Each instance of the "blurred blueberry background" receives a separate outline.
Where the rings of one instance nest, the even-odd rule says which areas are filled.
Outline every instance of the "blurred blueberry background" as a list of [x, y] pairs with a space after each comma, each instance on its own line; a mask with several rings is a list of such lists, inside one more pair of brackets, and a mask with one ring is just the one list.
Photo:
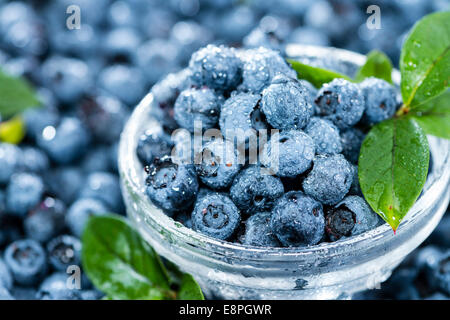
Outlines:
[[[186, 66], [192, 52], [209, 43], [251, 47], [264, 46], [283, 51], [285, 44], [292, 43], [339, 47], [363, 53], [378, 49], [388, 54], [396, 66], [404, 37], [414, 22], [430, 12], [449, 9], [449, 0], [277, 0], [98, 0], [10, 1], [0, 0], [0, 67], [4, 72], [28, 79], [35, 87], [44, 107], [27, 110], [23, 115], [27, 137], [18, 145], [0, 143], [0, 299], [98, 299], [103, 295], [94, 289], [87, 278], [83, 278], [81, 291], [65, 289], [66, 266], [80, 264], [80, 236], [86, 219], [94, 213], [110, 211], [124, 214], [117, 174], [117, 144], [121, 130], [134, 106], [160, 77]], [[450, 216], [448, 212], [437, 229], [422, 247], [415, 251], [379, 289], [357, 294], [357, 299], [450, 299]], [[77, 5], [81, 10], [81, 29], [69, 30], [66, 25], [67, 7]], [[379, 5], [381, 16], [381, 29], [369, 29], [365, 23], [371, 14], [366, 12], [368, 5]]]

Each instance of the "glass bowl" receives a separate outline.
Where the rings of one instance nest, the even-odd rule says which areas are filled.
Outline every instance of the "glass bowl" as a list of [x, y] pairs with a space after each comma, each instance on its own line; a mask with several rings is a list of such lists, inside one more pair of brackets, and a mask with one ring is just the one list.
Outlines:
[[[119, 150], [119, 168], [123, 195], [129, 217], [144, 238], [160, 255], [176, 264], [184, 271], [192, 274], [199, 283], [207, 297], [226, 299], [326, 299], [347, 298], [357, 291], [375, 287], [389, 277], [392, 271], [406, 256], [423, 242], [435, 228], [445, 211], [449, 200], [450, 158], [450, 141], [429, 136], [432, 161], [430, 172], [423, 193], [403, 221], [395, 234], [386, 223], [366, 233], [332, 243], [324, 243], [309, 247], [279, 248], [262, 248], [230, 243], [210, 238], [194, 231], [173, 220], [153, 205], [145, 194], [144, 171], [136, 156], [135, 151], [139, 136], [146, 130], [159, 127], [158, 123], [149, 114], [154, 105], [152, 94], [148, 94], [137, 106], [122, 133]], [[351, 76], [366, 59], [363, 55], [339, 49], [296, 45], [287, 45], [286, 52], [288, 57], [319, 66], [330, 67]], [[399, 83], [399, 71], [393, 71], [394, 82]]]

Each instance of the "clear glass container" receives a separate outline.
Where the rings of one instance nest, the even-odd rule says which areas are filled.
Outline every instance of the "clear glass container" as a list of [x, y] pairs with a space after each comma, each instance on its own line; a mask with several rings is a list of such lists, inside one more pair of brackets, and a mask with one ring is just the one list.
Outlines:
[[[323, 243], [316, 246], [296, 248], [266, 248], [246, 246], [213, 239], [187, 228], [167, 216], [150, 202], [145, 194], [144, 171], [136, 156], [135, 150], [140, 134], [151, 128], [156, 128], [160, 125], [150, 116], [150, 109], [154, 107], [153, 98], [150, 93], [137, 106], [127, 124], [122, 135], [119, 150], [119, 167], [123, 194], [129, 217], [141, 234], [159, 254], [176, 264], [184, 271], [193, 275], [208, 297], [230, 299], [326, 299], [347, 298], [357, 291], [375, 287], [389, 277], [392, 271], [404, 258], [427, 238], [436, 226], [444, 213], [449, 202], [450, 158], [450, 141], [429, 136], [432, 159], [431, 170], [422, 195], [404, 219], [395, 235], [387, 224], [360, 235], [332, 243]], [[296, 45], [286, 46], [287, 57], [319, 66], [337, 66], [336, 70], [352, 76], [365, 59], [363, 55], [339, 49]], [[399, 73], [394, 70], [393, 79], [398, 85]]]

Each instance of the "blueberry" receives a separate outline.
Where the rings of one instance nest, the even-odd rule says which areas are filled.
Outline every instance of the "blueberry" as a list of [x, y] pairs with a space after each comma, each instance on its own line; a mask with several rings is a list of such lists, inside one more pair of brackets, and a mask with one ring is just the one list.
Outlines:
[[19, 167], [21, 163], [21, 156], [22, 158], [21, 150], [16, 146], [12, 144], [4, 143], [0, 143], [0, 184], [4, 184], [8, 183], [12, 175], [16, 172]]
[[43, 130], [37, 141], [37, 145], [45, 151], [53, 161], [59, 164], [68, 164], [78, 159], [86, 149], [89, 143], [90, 139], [89, 133], [80, 120], [74, 117], [64, 117], [57, 127], [49, 126]]
[[245, 221], [245, 233], [242, 240], [243, 244], [254, 246], [271, 247], [281, 247], [277, 237], [273, 233], [270, 226], [272, 212], [260, 212], [253, 215]]
[[111, 161], [109, 151], [110, 153], [109, 147], [105, 145], [96, 145], [89, 149], [89, 150], [84, 156], [79, 165], [84, 173], [89, 174], [98, 171], [108, 171], [111, 167]]
[[315, 152], [315, 145], [313, 140], [303, 132], [298, 130], [281, 131], [273, 135], [268, 143], [264, 147], [261, 161], [263, 165], [272, 170], [277, 175], [281, 177], [294, 177], [304, 172], [310, 168]]
[[245, 141], [246, 147], [252, 147], [256, 145], [257, 133], [256, 131], [262, 129], [268, 129], [269, 127], [264, 115], [261, 111], [260, 106], [261, 97], [259, 94], [243, 93], [235, 93], [233, 92], [230, 98], [226, 100], [222, 107], [219, 122], [222, 133], [228, 141], [233, 141], [238, 138], [238, 144], [243, 144]]
[[123, 205], [120, 187], [119, 179], [117, 175], [107, 172], [97, 171], [99, 172], [94, 172], [88, 175], [84, 186], [81, 191], [80, 197], [97, 199], [104, 203], [106, 207], [107, 207], [113, 212], [119, 213], [123, 211]]
[[256, 212], [270, 211], [275, 201], [284, 194], [284, 188], [282, 182], [278, 177], [269, 175], [268, 173], [261, 172], [263, 169], [257, 166], [250, 166], [239, 173], [234, 180], [230, 190], [230, 196], [233, 201], [240, 210], [249, 214], [252, 214]]
[[240, 222], [240, 216], [239, 211], [230, 198], [225, 195], [216, 193], [212, 193], [200, 198], [196, 203], [192, 215], [192, 221], [194, 229], [195, 230], [211, 237], [222, 240], [228, 240], [235, 232]]
[[153, 84], [161, 78], [169, 73], [174, 71], [178, 68], [177, 59], [180, 49], [177, 43], [170, 40], [159, 38], [154, 38], [142, 44], [138, 49], [136, 54], [137, 58], [137, 64], [144, 72], [146, 79], [149, 84]]
[[351, 232], [354, 227], [356, 222], [353, 212], [344, 209], [338, 208], [333, 208], [327, 212], [326, 219], [326, 225], [325, 229], [327, 234], [330, 241], [336, 241], [340, 239], [340, 238], [344, 238], [350, 236]]
[[340, 133], [341, 135], [342, 153], [346, 158], [347, 160], [354, 164], [356, 164], [358, 161], [360, 149], [365, 136], [363, 132], [356, 128], [350, 128]]
[[67, 204], [70, 204], [76, 200], [84, 183], [85, 178], [82, 171], [77, 167], [66, 166], [62, 166], [53, 169], [45, 175], [45, 181], [48, 187], [50, 192]]
[[81, 237], [88, 219], [92, 216], [105, 214], [109, 212], [108, 210], [102, 202], [96, 199], [88, 198], [81, 198], [72, 204], [67, 213], [65, 220], [66, 224], [74, 236]]
[[270, 226], [273, 232], [284, 246], [295, 246], [314, 245], [320, 242], [324, 235], [324, 229], [325, 225], [323, 209], [321, 204], [312, 198], [307, 196], [300, 192], [296, 191], [290, 191], [277, 200], [273, 208], [271, 217]]
[[229, 187], [241, 167], [241, 161], [239, 152], [235, 149], [233, 144], [226, 140], [224, 141], [220, 139], [209, 142], [203, 146], [202, 150], [195, 155], [195, 165], [199, 179], [203, 183], [207, 186], [213, 189], [223, 189]]
[[434, 267], [431, 274], [431, 285], [441, 291], [445, 294], [450, 295], [450, 250], [446, 250], [448, 251], [444, 252]]
[[323, 117], [331, 121], [340, 129], [345, 129], [354, 125], [361, 119], [364, 111], [364, 97], [358, 85], [341, 78], [337, 78], [322, 87], [319, 91], [315, 100], [317, 107], [318, 115]]
[[177, 129], [178, 126], [174, 118], [174, 111], [173, 107], [177, 97], [181, 91], [185, 90], [191, 86], [191, 71], [187, 68], [176, 73], [172, 73], [163, 78], [152, 87], [151, 92], [154, 98], [152, 107], [150, 113], [162, 125], [165, 130], [170, 131]]
[[21, 162], [21, 170], [32, 173], [41, 174], [49, 169], [50, 166], [48, 156], [42, 150], [32, 147], [22, 147]]
[[365, 111], [363, 117], [363, 121], [369, 124], [374, 124], [390, 118], [394, 115], [396, 110], [399, 105], [399, 100], [397, 90], [390, 84], [384, 80], [371, 77], [366, 79], [360, 84], [362, 92], [364, 96], [365, 106]]
[[34, 207], [39, 203], [44, 192], [44, 185], [42, 179], [37, 175], [26, 173], [17, 173], [11, 177], [11, 179], [7, 189], [6, 203], [7, 211], [12, 214], [23, 217]]
[[327, 211], [326, 220], [326, 231], [328, 236], [331, 241], [336, 241], [343, 237], [347, 237], [357, 235], [363, 233], [376, 227], [379, 225], [380, 221], [377, 214], [373, 212], [363, 198], [356, 196], [348, 196], [338, 204]]
[[186, 227], [191, 229], [193, 228], [191, 216], [191, 213], [186, 212], [182, 212], [176, 215], [175, 220], [181, 223]]
[[414, 265], [418, 270], [423, 271], [428, 271], [434, 269], [437, 265], [442, 255], [442, 250], [434, 245], [429, 245], [419, 249], [415, 252], [413, 257]]
[[439, 292], [435, 292], [437, 293], [432, 294], [425, 298], [425, 300], [450, 300], [450, 297], [446, 295]]
[[27, 215], [23, 222], [24, 229], [27, 237], [42, 243], [46, 242], [62, 230], [64, 226], [64, 219], [66, 211], [66, 207], [62, 201], [55, 198], [47, 197], [41, 203], [41, 204]]
[[146, 180], [146, 193], [155, 206], [159, 207], [168, 214], [173, 214], [189, 207], [195, 200], [199, 185], [195, 171], [191, 165], [176, 164], [172, 162], [171, 158], [166, 156], [161, 159], [157, 159], [147, 168], [148, 176]]
[[55, 272], [49, 276], [42, 282], [36, 295], [36, 298], [42, 300], [81, 300], [81, 290], [75, 288], [71, 289], [67, 286], [67, 282], [69, 275], [63, 272]]
[[353, 178], [351, 186], [349, 192], [350, 195], [355, 195], [362, 196], [362, 192], [360, 187], [358, 173], [358, 166], [356, 165], [352, 165], [353, 171]]
[[140, 69], [121, 64], [116, 64], [106, 68], [99, 74], [98, 83], [99, 87], [103, 89], [110, 94], [115, 96], [128, 105], [132, 105], [136, 103], [141, 99], [145, 92], [145, 84], [144, 77]]
[[104, 296], [105, 295], [101, 292], [97, 290], [93, 289], [94, 290], [82, 290], [80, 293], [82, 301], [83, 300], [99, 300], [103, 298]]
[[69, 235], [61, 235], [51, 240], [47, 245], [47, 252], [51, 266], [58, 271], [66, 272], [68, 266], [73, 265], [81, 266], [81, 249], [82, 245], [79, 239]]
[[7, 247], [4, 253], [4, 260], [12, 274], [14, 279], [17, 284], [28, 286], [36, 284], [44, 277], [47, 270], [47, 264], [45, 251], [39, 243], [33, 240], [26, 239], [24, 240], [19, 240], [12, 243]]
[[57, 111], [44, 107], [39, 108], [30, 108], [24, 111], [23, 116], [24, 121], [27, 131], [27, 136], [36, 141], [46, 127], [51, 126], [56, 127], [59, 122], [59, 115]]
[[149, 165], [156, 159], [159, 158], [159, 159], [167, 155], [170, 155], [174, 144], [172, 141], [171, 137], [164, 132], [159, 130], [149, 130], [140, 136], [138, 143], [137, 150], [137, 154], [139, 159], [144, 166]]
[[450, 230], [450, 215], [448, 210], [447, 213], [442, 219], [436, 228], [431, 235], [430, 238], [431, 241], [436, 244], [446, 248], [450, 247], [450, 233], [447, 231]]
[[7, 289], [7, 290], [11, 290], [13, 285], [13, 279], [11, 273], [2, 258], [0, 256], [0, 287], [3, 287]]
[[195, 122], [200, 123], [203, 130], [214, 128], [218, 123], [221, 105], [223, 101], [223, 97], [215, 94], [213, 90], [206, 88], [197, 89], [195, 88], [190, 88], [181, 92], [176, 101], [174, 108], [174, 117], [179, 126], [188, 130], [193, 133], [194, 131]]
[[109, 147], [108, 154], [109, 162], [110, 162], [109, 166], [111, 170], [117, 174], [118, 174], [118, 142], [116, 142]]
[[349, 191], [353, 180], [354, 171], [352, 167], [340, 153], [335, 155], [323, 155], [315, 157], [313, 167], [311, 171], [304, 180], [302, 184], [305, 193], [319, 201], [323, 204], [332, 205], [337, 203], [342, 200]]
[[59, 56], [52, 56], [45, 61], [41, 68], [42, 72], [42, 78], [45, 85], [51, 89], [58, 99], [65, 103], [75, 103], [90, 87], [93, 81], [91, 73], [88, 66], [82, 61], [74, 58], [70, 58]]
[[96, 141], [102, 143], [112, 143], [118, 141], [124, 125], [129, 115], [129, 113], [125, 105], [115, 97], [107, 94], [98, 94], [86, 97], [81, 101], [80, 108], [81, 118], [89, 130]]
[[315, 143], [316, 149], [316, 154], [333, 154], [340, 153], [342, 150], [341, 137], [340, 139], [339, 131], [335, 125], [331, 122], [327, 120], [313, 116], [305, 129], [305, 133], [311, 137]]
[[315, 110], [316, 106], [314, 101], [318, 91], [311, 83], [305, 80], [298, 80], [298, 81], [303, 88], [306, 89], [305, 100], [306, 98], [308, 108], [309, 108], [310, 117], [313, 117], [315, 114]]
[[258, 26], [252, 30], [245, 36], [243, 40], [243, 44], [245, 48], [256, 48], [263, 47], [269, 49], [280, 51], [282, 50], [284, 45], [283, 43], [283, 39], [280, 39], [275, 32], [269, 30], [269, 32]]
[[225, 91], [232, 91], [239, 85], [242, 79], [242, 65], [241, 61], [237, 56], [235, 49], [222, 46], [207, 45], [209, 46], [202, 48], [193, 54], [189, 63], [189, 67], [192, 72], [192, 80], [195, 85], [200, 86], [204, 85], [210, 88]]
[[296, 72], [292, 69], [290, 67], [278, 52], [264, 48], [259, 48], [257, 49], [249, 49], [241, 54], [241, 58], [244, 62], [242, 75], [243, 79], [242, 84], [242, 89], [257, 93], [261, 92], [264, 88], [270, 84], [272, 80], [276, 75], [283, 74], [291, 78], [297, 78]]
[[129, 62], [134, 60], [136, 51], [142, 40], [141, 36], [139, 32], [133, 28], [129, 27], [118, 27], [120, 28], [115, 28], [108, 31], [104, 38], [103, 45], [103, 50], [105, 55], [113, 59], [124, 59]]
[[273, 127], [281, 130], [298, 129], [304, 128], [310, 119], [310, 111], [312, 107], [309, 105], [309, 100], [306, 96], [309, 94], [308, 89], [295, 79], [283, 75], [279, 75], [274, 78], [269, 86], [263, 90], [261, 102], [262, 110], [266, 117], [268, 123]]

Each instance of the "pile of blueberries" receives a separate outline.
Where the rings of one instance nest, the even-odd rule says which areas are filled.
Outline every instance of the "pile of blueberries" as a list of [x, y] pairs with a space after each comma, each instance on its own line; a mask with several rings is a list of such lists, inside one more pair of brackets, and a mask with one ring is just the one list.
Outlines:
[[[361, 195], [357, 175], [357, 161], [361, 144], [368, 126], [392, 117], [401, 102], [396, 88], [383, 80], [370, 77], [358, 85], [343, 79], [336, 79], [317, 90], [305, 80], [298, 80], [295, 72], [277, 51], [261, 47], [256, 49], [237, 49], [221, 46], [208, 45], [193, 54], [187, 69], [164, 79], [153, 88], [156, 103], [152, 112], [162, 126], [161, 130], [150, 129], [139, 138], [137, 154], [148, 174], [146, 193], [153, 203], [169, 215], [197, 231], [215, 238], [256, 246], [278, 247], [315, 245], [323, 241], [334, 241], [365, 232], [379, 225], [382, 220], [370, 208]], [[254, 162], [246, 151], [256, 146], [258, 150]], [[195, 133], [200, 140], [200, 145], [195, 146]], [[266, 141], [261, 140], [261, 132], [266, 133]]]
[[[293, 212], [299, 208], [294, 196], [316, 199], [321, 191], [312, 181], [323, 179], [310, 168], [325, 168], [323, 173], [352, 168], [339, 173], [336, 185], [344, 188], [332, 198], [310, 201], [310, 207], [322, 202], [308, 227], [313, 228], [319, 219], [329, 226], [323, 238], [317, 240], [320, 232], [304, 236], [305, 242], [331, 241], [360, 232], [352, 223], [354, 212], [366, 212], [368, 217], [374, 217], [360, 197], [356, 184], [352, 183], [345, 198], [337, 200], [346, 190], [350, 176], [355, 178], [356, 148], [363, 137], [356, 128], [343, 129], [351, 120], [334, 118], [327, 110], [327, 101], [334, 105], [334, 100], [325, 93], [318, 103], [314, 103], [316, 92], [308, 83], [289, 80], [296, 75], [273, 50], [283, 52], [286, 42], [340, 47], [364, 53], [374, 48], [386, 51], [395, 63], [405, 33], [420, 17], [432, 11], [449, 9], [447, 0], [354, 1], [350, 0], [254, 0], [248, 1], [226, 0], [39, 0], [18, 1], [0, 0], [0, 68], [9, 74], [26, 78], [37, 90], [42, 106], [21, 114], [27, 129], [26, 136], [20, 145], [0, 143], [0, 299], [97, 299], [102, 297], [81, 271], [81, 290], [69, 290], [66, 284], [71, 266], [80, 266], [81, 235], [85, 222], [90, 215], [107, 212], [124, 213], [117, 173], [117, 144], [121, 130], [134, 106], [157, 81], [168, 76], [152, 88], [161, 108], [154, 111], [163, 128], [155, 138], [159, 143], [145, 142], [150, 148], [141, 148], [140, 159], [159, 158], [168, 175], [153, 179], [162, 188], [165, 179], [179, 169], [162, 156], [186, 137], [180, 134], [174, 142], [169, 135], [175, 128], [189, 126], [190, 105], [200, 100], [205, 102], [205, 109], [194, 111], [195, 117], [199, 116], [205, 128], [235, 127], [235, 121], [246, 127], [245, 118], [249, 117], [254, 128], [289, 126], [304, 130], [304, 134], [286, 135], [286, 150], [297, 150], [298, 143], [315, 150], [315, 159], [295, 164], [286, 156], [287, 171], [279, 176], [262, 174], [255, 167], [221, 170], [220, 178], [211, 178], [217, 169], [209, 165], [180, 173], [186, 178], [198, 176], [199, 190], [195, 198], [218, 191], [216, 197], [232, 209], [239, 208], [241, 222], [229, 240], [265, 245], [297, 245], [299, 239], [269, 237], [269, 243], [259, 244], [263, 215], [251, 211], [267, 212], [278, 198]], [[239, 66], [245, 59], [241, 53], [226, 57], [225, 71], [237, 76], [217, 79], [215, 87], [201, 70], [208, 66], [199, 64], [190, 66], [196, 73], [181, 69], [189, 60], [192, 53], [209, 43], [249, 48], [262, 59], [246, 70]], [[275, 109], [270, 117], [274, 96], [288, 87], [312, 95], [295, 100], [302, 106], [301, 117], [294, 119], [290, 117], [277, 118]], [[382, 29], [366, 29], [367, 7], [373, 3], [381, 7]], [[262, 63], [271, 64], [275, 59], [273, 70], [283, 70], [281, 75], [269, 74], [270, 81], [251, 76], [251, 68]], [[81, 10], [81, 28], [71, 30], [66, 27], [67, 7], [77, 4]], [[168, 206], [165, 210], [187, 225], [197, 223], [190, 219], [191, 210], [185, 214], [172, 212], [182, 199], [178, 198], [161, 205]], [[440, 250], [444, 251], [450, 246], [446, 229], [438, 229]], [[226, 120], [220, 111], [224, 108], [231, 109], [238, 104], [243, 113], [229, 112]], [[299, 178], [310, 186], [310, 191], [298, 192]], [[337, 207], [330, 220], [325, 220], [326, 208]], [[239, 177], [240, 181], [229, 194], [223, 191]], [[252, 197], [246, 197], [238, 191], [250, 186]], [[379, 290], [377, 298], [399, 298]], [[250, 231], [254, 238], [245, 239], [244, 219]], [[347, 84], [337, 81], [331, 88], [347, 89]], [[380, 221], [363, 221], [364, 230]], [[281, 220], [279, 234], [289, 234]], [[178, 96], [177, 117], [171, 117]], [[216, 212], [210, 212], [205, 218], [211, 222]], [[432, 288], [430, 283], [421, 281], [420, 287]], [[224, 147], [217, 143], [208, 145], [210, 149]], [[305, 168], [296, 181], [291, 176]], [[232, 98], [232, 90], [236, 85], [239, 93]], [[180, 179], [180, 188], [191, 189]], [[316, 139], [324, 139], [325, 144], [316, 145]], [[289, 129], [282, 128], [280, 141]], [[263, 87], [268, 93], [260, 99]], [[271, 158], [263, 163], [270, 168]], [[271, 192], [258, 195], [259, 189]], [[366, 109], [364, 119], [371, 121]]]

